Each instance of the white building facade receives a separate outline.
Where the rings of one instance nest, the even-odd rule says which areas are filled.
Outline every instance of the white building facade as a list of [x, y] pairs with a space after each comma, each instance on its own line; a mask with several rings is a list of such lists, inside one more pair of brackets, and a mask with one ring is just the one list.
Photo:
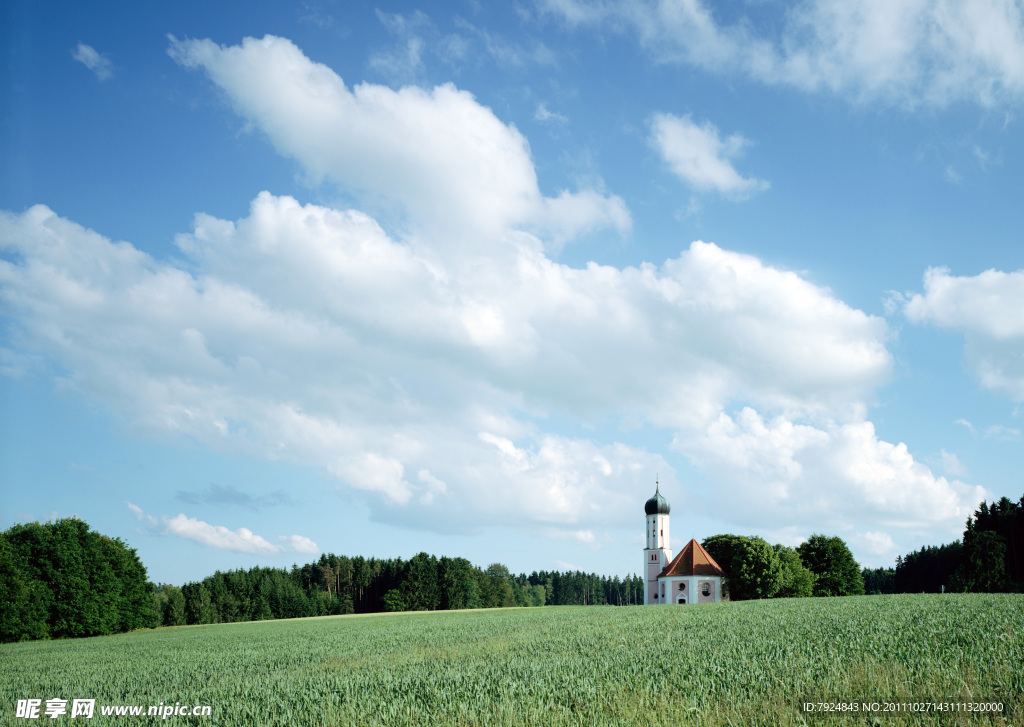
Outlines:
[[669, 536], [669, 522], [670, 504], [660, 493], [660, 487], [656, 484], [656, 494], [645, 503], [646, 525], [646, 546], [644, 550], [645, 604], [663, 604], [668, 603], [682, 605], [719, 602], [723, 601], [725, 575], [722, 569], [695, 539], [691, 539], [679, 554], [673, 559]]

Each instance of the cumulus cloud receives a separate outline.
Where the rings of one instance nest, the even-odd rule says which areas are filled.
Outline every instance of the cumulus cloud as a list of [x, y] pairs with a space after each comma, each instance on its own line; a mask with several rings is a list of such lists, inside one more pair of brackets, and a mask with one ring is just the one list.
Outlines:
[[181, 514], [163, 521], [166, 533], [220, 549], [255, 554], [271, 554], [279, 552], [280, 548], [271, 544], [263, 538], [244, 527], [233, 530], [223, 526], [217, 526]]
[[[962, 521], [963, 502], [977, 503], [977, 490], [935, 476], [905, 449], [878, 439], [865, 413], [892, 368], [885, 320], [852, 308], [799, 275], [700, 240], [659, 265], [568, 267], [547, 255], [552, 242], [598, 225], [624, 226], [629, 216], [623, 205], [592, 190], [542, 197], [524, 138], [457, 88], [392, 90], [363, 84], [350, 91], [333, 72], [308, 60], [289, 41], [267, 38], [224, 49], [204, 40], [173, 44], [179, 62], [204, 68], [243, 114], [310, 171], [400, 203], [412, 218], [404, 236], [388, 232], [364, 210], [331, 208], [261, 192], [240, 220], [197, 214], [192, 231], [176, 238], [180, 259], [158, 260], [126, 242], [114, 242], [39, 205], [19, 214], [0, 212], [0, 301], [9, 317], [12, 348], [56, 363], [64, 386], [100, 401], [138, 430], [189, 437], [214, 449], [318, 467], [392, 523], [459, 533], [497, 524], [565, 535], [594, 545], [609, 528], [630, 527], [655, 471], [668, 486], [682, 488], [668, 462], [653, 452], [597, 436], [564, 436], [543, 429], [550, 414], [584, 425], [619, 422], [674, 431], [676, 447], [700, 466], [719, 491], [693, 506], [713, 515], [724, 500], [735, 502], [750, 528], [849, 523], [859, 513], [888, 528]], [[284, 546], [181, 515], [170, 526], [181, 536], [257, 549]]]
[[301, 535], [278, 536], [279, 545], [274, 545], [261, 536], [244, 527], [232, 530], [224, 526], [213, 525], [193, 517], [188, 517], [183, 512], [173, 517], [165, 516], [159, 519], [147, 513], [138, 506], [130, 502], [125, 502], [127, 506], [139, 521], [146, 523], [150, 532], [179, 537], [219, 549], [254, 554], [278, 554], [286, 551], [307, 554], [318, 554], [322, 550], [310, 539]]
[[[672, 471], [660, 457], [636, 448], [544, 434], [518, 412], [562, 411], [584, 420], [611, 415], [689, 431], [706, 426], [737, 399], [803, 416], [856, 412], [891, 370], [884, 321], [850, 308], [793, 273], [772, 269], [756, 259], [700, 242], [662, 265], [620, 269], [592, 264], [579, 270], [550, 261], [528, 240], [510, 253], [418, 255], [415, 246], [392, 241], [370, 217], [261, 193], [248, 216], [235, 222], [197, 215], [195, 230], [176, 241], [187, 263], [158, 262], [127, 243], [114, 243], [41, 207], [0, 216], [0, 244], [19, 261], [0, 260], [3, 301], [17, 317], [20, 348], [48, 356], [68, 372], [65, 385], [98, 398], [139, 428], [188, 435], [217, 448], [318, 465], [380, 506], [417, 504], [421, 519], [449, 528], [465, 510], [484, 513], [497, 522], [614, 523], [645, 490], [650, 471]], [[624, 491], [622, 482], [635, 482], [636, 491]]]
[[905, 315], [914, 323], [928, 323], [963, 333], [966, 341], [965, 356], [967, 364], [986, 388], [1007, 394], [1015, 401], [1024, 401], [1024, 271], [1004, 272], [990, 269], [975, 276], [954, 276], [947, 268], [930, 268], [924, 276], [924, 292], [903, 297]]
[[829, 422], [821, 425], [799, 424], [781, 414], [769, 420], [751, 408], [744, 408], [734, 417], [723, 412], [713, 425], [689, 438], [680, 435], [675, 444], [712, 476], [717, 485], [714, 498], [730, 502], [734, 517], [751, 524], [763, 521], [786, 522], [836, 532], [852, 532], [859, 523], [870, 522], [892, 528], [926, 530], [937, 525], [960, 525], [986, 493], [983, 488], [936, 476], [929, 468], [914, 459], [904, 444], [892, 444], [878, 438], [871, 421]]
[[247, 38], [239, 46], [221, 47], [208, 40], [172, 40], [170, 55], [185, 67], [202, 69], [224, 91], [238, 113], [259, 126], [281, 152], [298, 160], [314, 179], [327, 179], [404, 208], [413, 231], [425, 231], [452, 244], [479, 245], [481, 240], [499, 240], [504, 232], [520, 228], [543, 232], [554, 227], [563, 238], [609, 224], [625, 232], [631, 222], [623, 200], [586, 190], [549, 199], [541, 195], [526, 139], [516, 128], [505, 124], [469, 94], [448, 84], [428, 90], [410, 86], [397, 91], [364, 82], [350, 89], [330, 68], [312, 61], [287, 39], [266, 36], [262, 39]]
[[866, 531], [868, 532], [858, 533], [852, 536], [851, 540], [854, 546], [876, 558], [880, 556], [892, 556], [898, 552], [898, 548], [894, 540], [888, 533], [880, 531]]
[[811, 92], [835, 93], [858, 101], [879, 101], [890, 104], [944, 106], [961, 100], [987, 105], [1018, 102], [1024, 92], [1024, 20], [1020, 4], [1012, 0], [968, 0], [952, 3], [941, 0], [876, 0], [851, 4], [842, 0], [803, 0], [792, 7], [782, 8], [775, 22], [758, 23], [747, 15], [726, 22], [719, 18], [726, 11], [702, 0], [663, 3], [656, 0], [541, 0], [542, 8], [570, 25], [629, 31], [657, 61], [689, 65], [721, 73], [740, 73], [764, 83], [789, 85]]
[[94, 73], [100, 81], [106, 80], [112, 76], [113, 70], [113, 65], [110, 59], [96, 51], [93, 47], [80, 42], [72, 52], [73, 59], [81, 63]]
[[322, 552], [315, 542], [306, 537], [298, 535], [292, 535], [290, 536], [279, 536], [278, 540], [282, 547], [291, 552], [314, 555], [318, 555]]
[[679, 117], [668, 114], [656, 114], [651, 121], [651, 142], [676, 176], [698, 190], [708, 190], [739, 198], [768, 188], [768, 183], [762, 180], [742, 177], [732, 165], [731, 159], [737, 156], [750, 142], [737, 134], [721, 140], [717, 127], [709, 122], [699, 125], [687, 117]]

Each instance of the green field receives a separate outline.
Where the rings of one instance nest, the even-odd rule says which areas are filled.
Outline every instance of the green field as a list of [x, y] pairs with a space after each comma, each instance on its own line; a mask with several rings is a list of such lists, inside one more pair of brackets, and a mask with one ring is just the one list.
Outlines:
[[[0, 724], [153, 724], [154, 717], [102, 717], [98, 705], [210, 704], [211, 717], [168, 717], [166, 724], [243, 725], [567, 725], [942, 724], [1024, 724], [1024, 595], [967, 595], [911, 595], [742, 602], [688, 607], [560, 607], [339, 617], [173, 628], [88, 639], [0, 645]], [[916, 702], [1002, 702], [1004, 713], [803, 713], [803, 702], [911, 703]], [[96, 698], [95, 718], [15, 719], [17, 699], [55, 698]]]

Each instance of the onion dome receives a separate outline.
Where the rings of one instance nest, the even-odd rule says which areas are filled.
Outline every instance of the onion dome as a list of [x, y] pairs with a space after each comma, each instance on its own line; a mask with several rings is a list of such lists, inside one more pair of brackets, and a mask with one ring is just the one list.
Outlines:
[[645, 504], [645, 513], [648, 515], [661, 514], [668, 515], [670, 511], [670, 503], [660, 494], [659, 487], [656, 482], [656, 492]]

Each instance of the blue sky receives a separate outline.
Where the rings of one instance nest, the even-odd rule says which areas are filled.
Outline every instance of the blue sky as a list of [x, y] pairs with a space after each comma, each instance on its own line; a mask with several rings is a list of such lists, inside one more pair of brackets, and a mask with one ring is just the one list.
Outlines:
[[1024, 178], [1024, 9], [1012, 1], [843, 3], [540, 0], [505, 4], [181, 3], [170, 6], [4, 3], [0, 199], [1, 525], [75, 515], [136, 547], [155, 581], [181, 583], [226, 568], [303, 563], [323, 552], [408, 557], [422, 550], [523, 570], [569, 568], [623, 575], [640, 570], [643, 505], [658, 478], [672, 506], [674, 545], [726, 531], [795, 545], [815, 531], [842, 536], [865, 566], [891, 565], [898, 553], [955, 539], [982, 498], [1021, 497], [1024, 383]]

